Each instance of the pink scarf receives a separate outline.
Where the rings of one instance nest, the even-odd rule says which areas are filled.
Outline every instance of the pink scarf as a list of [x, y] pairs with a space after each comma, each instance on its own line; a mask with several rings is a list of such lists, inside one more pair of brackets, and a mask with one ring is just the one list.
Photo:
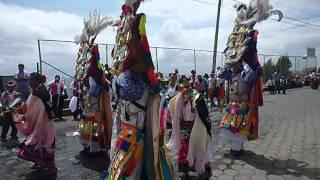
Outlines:
[[27, 109], [25, 115], [15, 114], [15, 121], [20, 122], [16, 126], [19, 131], [24, 135], [27, 136], [25, 144], [28, 145], [35, 146], [35, 150], [45, 150], [49, 153], [55, 151], [52, 148], [52, 144], [54, 143], [55, 135], [55, 129], [53, 121], [50, 121], [47, 112], [45, 111], [45, 107], [42, 101], [38, 96], [30, 95], [26, 102]]

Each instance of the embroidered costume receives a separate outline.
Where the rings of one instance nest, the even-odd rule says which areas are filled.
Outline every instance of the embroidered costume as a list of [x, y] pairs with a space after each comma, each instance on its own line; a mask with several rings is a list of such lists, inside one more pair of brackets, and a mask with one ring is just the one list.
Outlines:
[[25, 103], [20, 106], [16, 111], [15, 120], [17, 129], [24, 135], [27, 137], [20, 146], [20, 150], [18, 153], [18, 157], [25, 160], [33, 162], [34, 164], [33, 168], [40, 168], [46, 172], [52, 173], [56, 173], [57, 169], [55, 163], [55, 131], [54, 122], [50, 118], [50, 114], [51, 110], [48, 104], [50, 97], [49, 93], [46, 88], [42, 83], [41, 85], [42, 78], [40, 74], [36, 73], [31, 73], [29, 79], [32, 90], [32, 94], [28, 98]]
[[188, 168], [194, 169], [198, 174], [199, 178], [204, 176], [206, 177], [210, 177], [211, 173], [209, 161], [207, 149], [208, 148], [208, 144], [211, 139], [211, 125], [209, 121], [209, 114], [208, 109], [206, 103], [204, 99], [204, 95], [198, 92], [187, 85], [183, 86], [180, 86], [179, 94], [170, 100], [169, 107], [170, 114], [172, 118], [172, 135], [170, 140], [168, 144], [168, 147], [173, 150], [176, 154], [178, 160], [179, 166], [180, 171], [188, 172]]
[[115, 45], [112, 52], [113, 62], [113, 71], [119, 74], [117, 82], [119, 86], [119, 93], [121, 101], [119, 104], [119, 108], [116, 116], [119, 123], [115, 123], [116, 126], [120, 127], [119, 131], [115, 130], [114, 144], [112, 144], [111, 155], [112, 159], [109, 168], [105, 171], [103, 179], [109, 180], [128, 179], [141, 179], [152, 180], [173, 179], [170, 164], [167, 160], [165, 151], [160, 140], [160, 120], [159, 116], [160, 104], [160, 90], [152, 61], [145, 28], [146, 18], [146, 14], [135, 14], [142, 0], [135, 0], [133, 1], [127, 1], [122, 7], [121, 19], [115, 23], [118, 27]]
[[100, 58], [98, 46], [93, 44], [98, 34], [105, 28], [113, 23], [110, 17], [105, 17], [101, 18], [99, 13], [96, 11], [90, 14], [90, 19], [84, 21], [85, 26], [81, 35], [75, 38], [77, 43], [80, 43], [80, 48], [78, 54], [76, 70], [76, 78], [81, 81], [80, 86], [80, 90], [84, 97], [84, 113], [81, 117], [81, 120], [79, 124], [79, 131], [80, 141], [84, 147], [84, 152], [94, 153], [99, 152], [103, 149], [110, 150], [112, 130], [112, 114], [109, 90], [109, 86], [106, 80], [103, 68], [100, 62]]
[[279, 22], [282, 17], [282, 13], [277, 10], [272, 10], [272, 7], [267, 0], [252, 0], [248, 7], [244, 4], [239, 4], [235, 6], [238, 12], [233, 31], [229, 37], [229, 38], [225, 52], [227, 59], [224, 69], [218, 73], [218, 77], [222, 78], [230, 82], [230, 102], [225, 110], [225, 114], [219, 124], [222, 139], [231, 142], [232, 146], [232, 152], [239, 154], [243, 148], [243, 144], [248, 140], [254, 140], [258, 138], [259, 116], [258, 111], [258, 107], [263, 105], [262, 90], [262, 83], [263, 73], [258, 59], [256, 46], [257, 42], [258, 32], [253, 28], [256, 23], [267, 19], [274, 14], [279, 15]]

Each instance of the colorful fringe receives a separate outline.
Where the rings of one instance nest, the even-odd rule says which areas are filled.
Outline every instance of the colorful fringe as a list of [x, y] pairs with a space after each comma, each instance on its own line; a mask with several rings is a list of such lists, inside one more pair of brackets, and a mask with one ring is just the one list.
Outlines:
[[96, 122], [95, 116], [83, 116], [82, 119], [79, 124], [79, 128], [80, 140], [84, 141], [85, 143], [89, 143], [92, 139], [92, 138], [98, 131], [98, 124]]
[[144, 154], [143, 146], [141, 141], [143, 137], [143, 133], [136, 127], [129, 124], [122, 123], [121, 126], [121, 131], [118, 137], [116, 144], [115, 150], [115, 154], [112, 162], [110, 163], [109, 170], [104, 173], [104, 179], [124, 179], [132, 174], [133, 171], [136, 167], [138, 162], [142, 160], [143, 152]]
[[230, 131], [235, 134], [239, 134], [243, 136], [248, 136], [249, 134], [249, 130], [251, 126], [252, 122], [252, 120], [248, 114], [249, 114], [248, 108], [240, 108], [235, 105], [234, 107], [228, 108], [227, 107], [226, 112], [224, 116], [221, 120], [218, 127], [223, 128], [230, 130]]
[[258, 139], [259, 120], [259, 118], [258, 107], [251, 109], [248, 116], [249, 116], [250, 121], [251, 123], [249, 131], [248, 140], [251, 141]]
[[147, 75], [149, 83], [153, 89], [157, 92], [161, 91], [160, 90], [158, 83], [158, 80], [156, 75], [154, 72], [154, 65], [153, 63], [147, 36], [146, 35], [146, 30], [145, 26], [146, 22], [146, 15], [144, 14], [140, 14], [136, 17], [138, 17], [139, 27], [140, 43], [144, 52], [144, 57], [146, 62], [147, 70]]

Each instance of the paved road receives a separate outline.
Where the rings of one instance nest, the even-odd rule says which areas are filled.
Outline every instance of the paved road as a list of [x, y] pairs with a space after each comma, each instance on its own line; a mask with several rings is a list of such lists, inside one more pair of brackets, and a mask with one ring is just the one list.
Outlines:
[[222, 179], [226, 180], [233, 179], [243, 180], [248, 179], [256, 180], [265, 179], [320, 179], [320, 91], [308, 88], [289, 90], [287, 95], [265, 95], [265, 105], [261, 108], [260, 115], [260, 139], [246, 144], [244, 156], [238, 158], [224, 156], [223, 151], [226, 148], [217, 146], [218, 152], [214, 153], [212, 165], [213, 169], [213, 177], [210, 179]]
[[[265, 95], [265, 105], [261, 108], [260, 127], [260, 140], [245, 144], [245, 152], [243, 156], [238, 158], [232, 157], [223, 153], [229, 149], [218, 144], [217, 130], [215, 124], [213, 124], [214, 138], [211, 144], [212, 170], [213, 175], [211, 179], [221, 179], [225, 180], [232, 179], [244, 180], [277, 179], [320, 179], [320, 90], [312, 90], [308, 88], [289, 90], [286, 95]], [[41, 177], [39, 173], [29, 169], [30, 163], [18, 159], [15, 155], [16, 147], [17, 143], [12, 141], [4, 144], [0, 144], [0, 180], [31, 179], [57, 179], [61, 180], [94, 179], [101, 179], [101, 175], [106, 165], [104, 161], [105, 158], [100, 156], [88, 158], [78, 155], [81, 148], [77, 139], [65, 136], [65, 132], [70, 132], [76, 128], [76, 122], [69, 121], [56, 123], [58, 131], [56, 159], [60, 170], [57, 177]], [[214, 119], [219, 119], [221, 113], [213, 113]]]

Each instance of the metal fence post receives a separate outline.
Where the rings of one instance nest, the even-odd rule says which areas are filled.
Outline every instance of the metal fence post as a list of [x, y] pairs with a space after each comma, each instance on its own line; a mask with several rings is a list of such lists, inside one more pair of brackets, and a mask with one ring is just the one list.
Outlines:
[[297, 72], [296, 65], [297, 59], [296, 55], [295, 57], [295, 75]]
[[40, 73], [39, 66], [39, 62], [36, 63], [37, 73]]
[[225, 54], [221, 53], [221, 68], [224, 67], [224, 55]]
[[306, 74], [308, 74], [308, 68], [307, 70], [308, 66], [308, 57], [306, 57], [306, 65], [305, 70], [306, 68]]
[[279, 63], [279, 67], [280, 75], [282, 76], [283, 75], [282, 72], [282, 60], [281, 55], [279, 58], [278, 56], [278, 61], [281, 61]]
[[263, 55], [263, 68], [264, 66], [263, 71], [263, 81], [267, 80], [266, 79], [265, 74], [265, 55]]
[[300, 66], [299, 68], [300, 64], [300, 61], [298, 61], [298, 71], [300, 74]]
[[108, 64], [108, 44], [104, 45], [106, 46], [106, 64]]
[[315, 66], [316, 66], [315, 71], [317, 74], [318, 70], [318, 67], [317, 56], [315, 56]]
[[196, 64], [197, 66], [196, 59], [196, 50], [194, 48], [193, 52], [194, 50], [194, 68], [196, 72], [197, 72]]
[[41, 51], [40, 40], [37, 40], [38, 44], [38, 48], [39, 60], [39, 73], [42, 74], [42, 58]]
[[156, 46], [155, 50], [156, 54], [156, 66], [157, 72], [159, 72], [158, 61], [158, 48]]

